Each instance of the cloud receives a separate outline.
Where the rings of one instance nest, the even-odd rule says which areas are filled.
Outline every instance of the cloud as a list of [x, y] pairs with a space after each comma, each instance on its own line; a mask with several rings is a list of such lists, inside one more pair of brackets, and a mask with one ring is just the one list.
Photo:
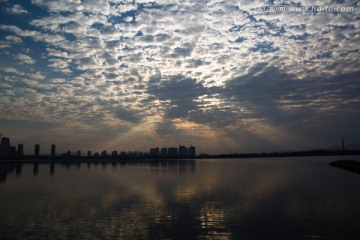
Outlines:
[[70, 58], [69, 54], [68, 53], [68, 52], [56, 49], [48, 48], [47, 47], [48, 56], [63, 58]]
[[44, 7], [46, 7], [49, 11], [54, 12], [66, 12], [66, 11], [70, 12], [75, 11], [79, 11], [83, 9], [83, 8], [81, 4], [81, 0], [67, 0], [61, 1], [49, 0], [31, 0], [32, 4]]
[[109, 14], [110, 6], [108, 2], [109, 1], [101, 0], [84, 0], [82, 3], [84, 11], [88, 11], [94, 13], [101, 14], [105, 14], [105, 15]]
[[[284, 127], [289, 131], [297, 132], [302, 129], [322, 128], [321, 121], [326, 121], [325, 116], [341, 114], [345, 111], [358, 108], [360, 97], [354, 92], [359, 87], [353, 82], [360, 77], [359, 73], [354, 73], [350, 75], [344, 75], [333, 78], [318, 79], [312, 78], [305, 80], [299, 80], [295, 77], [284, 73], [277, 69], [270, 67], [264, 67], [264, 69], [259, 75], [255, 76], [251, 74], [236, 78], [228, 82], [227, 87], [220, 93], [223, 98], [228, 99], [245, 108], [249, 111], [248, 117], [263, 119], [268, 123]], [[341, 78], [342, 85], [337, 85]]]
[[45, 76], [39, 72], [38, 73], [32, 74], [30, 74], [30, 77], [35, 78], [33, 79], [43, 80], [47, 77]]
[[22, 30], [20, 27], [12, 25], [5, 25], [1, 24], [0, 26], [0, 30], [12, 31], [14, 33], [18, 36], [21, 37], [34, 37], [38, 34], [40, 34], [36, 31], [28, 30]]
[[23, 9], [21, 5], [17, 4], [13, 5], [11, 8], [7, 8], [7, 11], [12, 14], [18, 15], [23, 14], [29, 14], [29, 12]]
[[[2, 117], [13, 113], [12, 118], [52, 121], [55, 117], [58, 121], [81, 122], [90, 127], [97, 121], [109, 126], [120, 125], [127, 129], [146, 122], [155, 122], [152, 130], [162, 136], [184, 134], [185, 125], [175, 123], [179, 120], [214, 130], [237, 139], [243, 133], [255, 132], [256, 127], [278, 132], [304, 125], [318, 126], [326, 116], [348, 111], [359, 103], [355, 93], [358, 89], [359, 55], [358, 45], [360, 20], [357, 13], [297, 13], [293, 12], [271, 13], [261, 12], [256, 9], [264, 5], [264, 1], [177, 1], [93, 1], [54, 1], [32, 0], [33, 6], [20, 4], [8, 7], [0, 23], [0, 30], [3, 36], [0, 40], [1, 58], [10, 60], [2, 65], [1, 75], [7, 90], [0, 101], [9, 103], [10, 112], [2, 110]], [[16, 7], [21, 15], [17, 22], [11, 19], [9, 9]], [[302, 5], [324, 4], [333, 5], [332, 1], [302, 1]], [[25, 103], [39, 108], [39, 113], [25, 110]], [[335, 4], [342, 6], [355, 6], [357, 1], [347, 1]], [[35, 15], [31, 10], [36, 8], [41, 10]], [[299, 0], [288, 4], [297, 5]], [[83, 123], [90, 118], [91, 124]], [[271, 1], [275, 5], [283, 2]], [[31, 100], [24, 99], [27, 94]], [[15, 102], [9, 101], [21, 97]]]
[[12, 43], [16, 43], [19, 44], [23, 43], [23, 41], [20, 37], [14, 36], [6, 36], [6, 37], [5, 39]]
[[61, 59], [49, 59], [50, 64], [47, 65], [52, 68], [55, 71], [62, 72], [66, 74], [67, 73], [71, 73], [71, 70], [69, 69], [69, 65], [68, 61]]
[[160, 100], [163, 102], [169, 101], [166, 107], [166, 118], [187, 118], [190, 112], [196, 110], [198, 106], [195, 100], [199, 97], [207, 93], [207, 89], [201, 84], [196, 82], [196, 80], [179, 75], [180, 76], [172, 76], [166, 81], [162, 81], [158, 84], [153, 84], [148, 86], [147, 90], [149, 94]]
[[119, 107], [115, 109], [115, 113], [116, 117], [117, 117], [122, 120], [132, 123], [140, 123], [142, 119], [140, 116], [139, 112], [135, 111], [133, 111], [120, 107]]
[[4, 67], [6, 68], [1, 68], [1, 70], [7, 73], [17, 73], [17, 70], [15, 68], [11, 67]]
[[179, 47], [176, 47], [173, 52], [170, 56], [174, 58], [183, 57], [187, 57], [191, 56], [191, 54], [194, 48], [195, 47], [188, 43], [185, 43], [185, 44]]
[[172, 138], [175, 136], [183, 135], [183, 130], [177, 128], [174, 122], [166, 120], [167, 121], [160, 122], [156, 124], [156, 133], [159, 137], [164, 138]]
[[29, 56], [25, 54], [19, 54], [15, 57], [17, 57], [17, 59], [26, 64], [33, 64], [37, 61], [33, 59]]

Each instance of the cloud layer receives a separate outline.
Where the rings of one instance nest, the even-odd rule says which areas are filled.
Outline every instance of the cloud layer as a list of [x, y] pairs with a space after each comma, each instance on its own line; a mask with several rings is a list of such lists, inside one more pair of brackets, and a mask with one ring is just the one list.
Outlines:
[[[0, 115], [9, 132], [18, 135], [19, 141], [29, 139], [28, 135], [16, 132], [16, 121], [48, 122], [54, 125], [52, 134], [64, 135], [64, 140], [73, 134], [83, 137], [85, 142], [78, 147], [94, 147], [105, 135], [107, 140], [99, 148], [118, 148], [134, 147], [144, 151], [151, 145], [192, 143], [207, 152], [260, 151], [327, 145], [335, 142], [343, 135], [351, 141], [359, 141], [359, 126], [347, 124], [359, 118], [359, 33], [360, 21], [357, 1], [303, 1], [299, 2], [275, 1], [184, 1], [104, 1], [51, 1], [33, 0], [27, 3], [14, 4], [10, 1], [4, 1], [3, 17], [0, 23], [0, 77]], [[258, 9], [270, 4], [292, 6], [342, 6], [354, 8], [352, 12], [265, 12]], [[340, 125], [344, 126], [340, 132], [333, 129]]]

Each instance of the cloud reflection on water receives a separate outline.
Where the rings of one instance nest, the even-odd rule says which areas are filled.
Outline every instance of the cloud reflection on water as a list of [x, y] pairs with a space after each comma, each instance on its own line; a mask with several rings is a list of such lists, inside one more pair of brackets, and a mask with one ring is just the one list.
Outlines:
[[32, 177], [32, 166], [24, 165], [20, 176], [9, 175], [6, 181], [1, 186], [0, 204], [4, 207], [1, 213], [0, 231], [2, 236], [23, 239], [47, 237], [54, 239], [79, 238], [124, 239], [215, 239], [226, 239], [273, 237], [279, 239], [293, 237], [317, 236], [330, 237], [333, 233], [339, 236], [348, 236], [345, 230], [352, 230], [356, 227], [354, 211], [360, 211], [356, 200], [360, 200], [360, 195], [353, 190], [355, 185], [338, 184], [337, 179], [341, 179], [343, 183], [360, 183], [357, 175], [346, 175], [342, 172], [333, 171], [326, 164], [327, 159], [319, 160], [322, 165], [317, 165], [306, 159], [244, 159], [240, 160], [198, 160], [195, 165], [92, 165], [88, 168], [84, 165], [68, 168], [55, 164], [55, 174], [50, 178], [48, 165], [40, 165], [38, 175]]

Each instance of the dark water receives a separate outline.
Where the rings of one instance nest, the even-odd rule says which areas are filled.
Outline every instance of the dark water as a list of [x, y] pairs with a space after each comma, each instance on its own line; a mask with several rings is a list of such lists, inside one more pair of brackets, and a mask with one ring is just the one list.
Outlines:
[[[128, 165], [112, 164], [86, 164], [66, 166], [57, 163], [52, 167], [48, 164], [33, 165], [27, 164], [9, 169], [1, 165], [0, 202], [0, 239], [7, 239], [360, 239], [360, 175], [327, 165], [330, 161], [344, 159], [339, 157], [309, 157], [305, 158], [236, 159], [198, 160], [194, 163], [149, 165], [149, 164]], [[359, 160], [359, 157], [345, 157], [345, 159]]]

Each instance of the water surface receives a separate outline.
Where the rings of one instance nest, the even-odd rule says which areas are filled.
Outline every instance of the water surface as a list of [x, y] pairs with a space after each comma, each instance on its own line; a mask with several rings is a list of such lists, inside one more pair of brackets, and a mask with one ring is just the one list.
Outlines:
[[[1, 165], [0, 204], [0, 239], [320, 239], [360, 239], [360, 175], [327, 165], [332, 161], [344, 158], [332, 157], [229, 159], [196, 160], [196, 162], [179, 162], [159, 164], [80, 164], [75, 165], [49, 164], [25, 164], [13, 167]], [[351, 157], [345, 159], [360, 160], [358, 156]]]

